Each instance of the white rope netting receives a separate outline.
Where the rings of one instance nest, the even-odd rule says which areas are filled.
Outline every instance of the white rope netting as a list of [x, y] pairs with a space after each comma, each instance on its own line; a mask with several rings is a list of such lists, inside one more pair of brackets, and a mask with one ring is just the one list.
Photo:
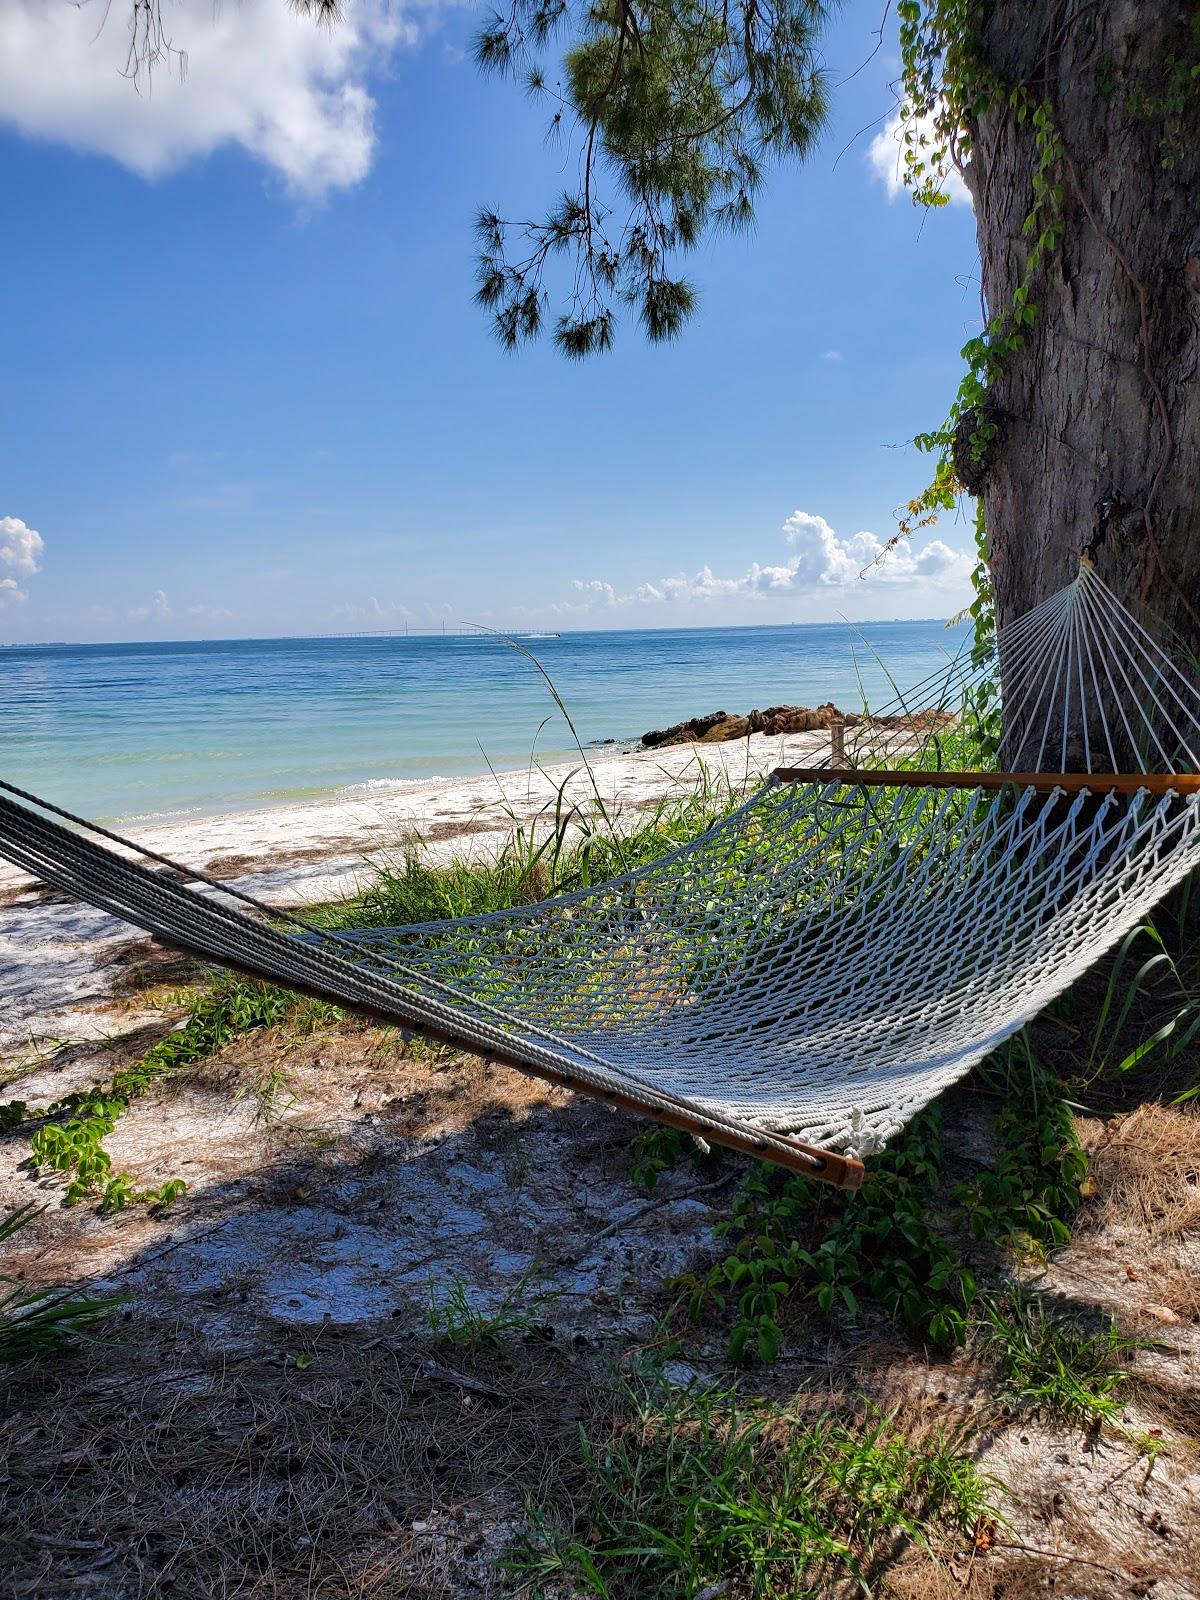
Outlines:
[[591, 890], [489, 916], [347, 934], [282, 935], [215, 896], [189, 889], [7, 801], [0, 803], [0, 852], [36, 874], [188, 948], [545, 1071], [594, 1092], [614, 1092], [652, 1112], [679, 1108], [716, 1138], [735, 1130], [793, 1135], [823, 1149], [863, 1155], [878, 1149], [916, 1112], [1023, 1025], [1129, 931], [1200, 862], [1200, 793], [1106, 793], [1103, 772], [1196, 774], [1200, 747], [1200, 691], [1085, 564], [1077, 581], [1001, 633], [994, 658], [960, 656], [892, 708], [892, 720], [866, 719], [847, 731], [844, 760], [864, 769], [910, 764], [947, 768], [984, 722], [1004, 706], [1005, 742], [1098, 776], [1094, 788], [1067, 796], [1042, 790], [868, 786], [844, 775], [807, 783], [771, 782], [707, 833], [657, 863]]

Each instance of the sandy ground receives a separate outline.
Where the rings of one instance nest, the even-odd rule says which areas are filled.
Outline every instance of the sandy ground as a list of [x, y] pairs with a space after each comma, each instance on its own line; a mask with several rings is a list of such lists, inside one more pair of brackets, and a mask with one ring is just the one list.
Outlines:
[[[691, 792], [700, 781], [743, 787], [780, 764], [798, 764], [828, 751], [828, 737], [821, 733], [652, 751], [589, 752], [592, 778], [580, 763], [377, 789], [286, 807], [268, 808], [138, 830], [137, 841], [163, 855], [215, 876], [276, 905], [316, 904], [350, 896], [370, 872], [370, 863], [401, 852], [407, 841], [419, 839], [433, 860], [496, 849], [516, 826], [549, 825], [560, 790], [585, 816], [595, 813], [596, 789], [612, 816], [630, 818], [672, 793]], [[127, 952], [131, 930], [124, 923], [35, 886], [17, 870], [0, 863], [0, 1064], [21, 1065], [56, 1043], [102, 1038], [112, 1027], [106, 1004], [114, 959]]]
[[[286, 1026], [246, 1036], [131, 1107], [107, 1145], [140, 1184], [185, 1177], [190, 1193], [165, 1214], [143, 1207], [111, 1216], [55, 1204], [65, 1180], [23, 1166], [28, 1134], [0, 1135], [0, 1209], [35, 1198], [50, 1205], [11, 1245], [4, 1266], [32, 1283], [69, 1281], [130, 1299], [98, 1349], [0, 1376], [0, 1570], [11, 1574], [11, 1593], [43, 1600], [83, 1593], [100, 1600], [241, 1595], [286, 1600], [475, 1600], [512, 1594], [501, 1560], [535, 1503], [554, 1503], [579, 1470], [578, 1427], [601, 1428], [615, 1370], [630, 1371], [661, 1342], [672, 1275], [710, 1261], [740, 1163], [669, 1173], [649, 1202], [628, 1177], [633, 1119], [462, 1055], [402, 1043], [392, 1031], [350, 1021], [300, 1035]], [[1200, 1228], [1195, 1186], [1196, 1118], [1150, 1108], [1115, 1126], [1085, 1125], [1098, 1183], [1069, 1247], [1032, 1272], [1038, 1287], [1090, 1319], [1109, 1309], [1149, 1345], [1134, 1354], [1128, 1425], [1160, 1442], [1156, 1460], [1128, 1435], [1075, 1429], [1004, 1405], [993, 1374], [967, 1353], [943, 1361], [911, 1345], [877, 1312], [858, 1327], [817, 1317], [789, 1323], [782, 1361], [741, 1376], [743, 1390], [802, 1408], [895, 1411], [910, 1432], [975, 1422], [979, 1463], [1000, 1485], [995, 1549], [902, 1550], [872, 1592], [895, 1600], [1143, 1597], [1192, 1600], [1200, 1593]], [[117, 1036], [55, 1057], [12, 1087], [36, 1105], [74, 1081], [96, 1081], [145, 1043]], [[989, 1108], [964, 1089], [946, 1099], [947, 1187], [990, 1161]], [[672, 1384], [729, 1384], [722, 1325], [696, 1327], [663, 1370]], [[461, 1292], [473, 1308], [513, 1320], [496, 1348], [459, 1349], [429, 1314]], [[1160, 1181], [1165, 1151], [1188, 1149], [1172, 1194]]]

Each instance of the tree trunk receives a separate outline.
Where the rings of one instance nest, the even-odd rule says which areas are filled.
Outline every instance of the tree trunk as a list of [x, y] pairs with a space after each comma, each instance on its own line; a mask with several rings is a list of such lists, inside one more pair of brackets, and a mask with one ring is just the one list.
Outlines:
[[[1063, 238], [1029, 289], [1039, 311], [1024, 348], [1010, 357], [988, 400], [1000, 433], [979, 470], [998, 620], [1003, 626], [1072, 580], [1089, 548], [1102, 578], [1159, 639], [1177, 634], [1175, 647], [1200, 658], [1200, 98], [1186, 75], [1200, 59], [1200, 40], [1192, 31], [1200, 6], [1175, 0], [991, 0], [982, 9], [981, 49], [985, 65], [1048, 103], [1067, 152], [1063, 168], [1048, 175], [1063, 184]], [[1005, 104], [992, 104], [978, 118], [968, 179], [975, 202], [986, 312], [991, 317], [1010, 306], [1033, 242], [1021, 227], [1033, 203], [1032, 176], [1037, 166], [1036, 128]], [[1015, 771], [1037, 764], [1034, 729], [1006, 731], [1004, 763]], [[1060, 750], [1053, 741], [1041, 766], [1058, 767]], [[1166, 97], [1183, 82], [1182, 106]], [[1135, 759], [1125, 739], [1119, 765]], [[1082, 764], [1077, 739], [1070, 756]]]

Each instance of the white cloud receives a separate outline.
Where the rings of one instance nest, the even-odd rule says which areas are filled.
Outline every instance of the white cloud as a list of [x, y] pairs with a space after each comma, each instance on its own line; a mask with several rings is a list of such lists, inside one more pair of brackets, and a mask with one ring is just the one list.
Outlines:
[[130, 609], [127, 613], [129, 620], [137, 621], [166, 622], [177, 616], [182, 616], [218, 620], [230, 619], [235, 615], [232, 610], [203, 603], [195, 603], [178, 608], [173, 605], [164, 589], [157, 589], [149, 602]]
[[329, 613], [334, 620], [363, 622], [387, 625], [399, 620], [413, 620], [416, 614], [397, 601], [381, 602], [377, 596], [370, 596], [363, 602], [345, 602], [334, 605]]
[[823, 354], [822, 359], [828, 362], [840, 362], [844, 359], [842, 352], [836, 349], [828, 349]]
[[[866, 154], [866, 160], [874, 176], [885, 185], [889, 199], [896, 199], [905, 190], [905, 122], [899, 109], [871, 141]], [[961, 175], [952, 163], [946, 162], [939, 186], [951, 204], [972, 205], [970, 193]], [[916, 139], [925, 142], [923, 147], [927, 161], [937, 144], [930, 116], [910, 119], [907, 125]]]
[[613, 605], [618, 603], [619, 599], [613, 586], [601, 580], [574, 580], [572, 585], [575, 590], [585, 596], [589, 602]]
[[966, 552], [953, 549], [940, 539], [931, 539], [918, 548], [908, 537], [886, 544], [874, 534], [863, 530], [846, 539], [840, 539], [824, 518], [796, 510], [782, 526], [785, 539], [797, 553], [786, 567], [791, 575], [789, 586], [842, 586], [860, 579], [888, 584], [916, 583], [949, 584], [968, 576], [975, 564]]
[[[26, 576], [39, 572], [44, 548], [43, 537], [20, 518], [5, 516], [0, 518], [0, 564]], [[0, 580], [0, 603], [23, 603], [27, 598], [27, 593], [13, 577], [7, 576]]]
[[139, 606], [131, 609], [128, 614], [131, 620], [144, 620], [167, 621], [174, 614], [166, 592], [159, 588], [154, 594], [149, 604]]
[[5, 516], [0, 519], [0, 562], [24, 574], [31, 575], [39, 570], [44, 547], [43, 537], [20, 518]]
[[223, 146], [236, 146], [281, 176], [290, 191], [311, 199], [357, 183], [367, 174], [375, 150], [374, 103], [366, 83], [369, 68], [383, 68], [394, 51], [416, 40], [418, 30], [396, 0], [356, 0], [341, 23], [329, 29], [297, 14], [282, 0], [171, 0], [163, 9], [171, 41], [186, 53], [186, 72], [173, 62], [160, 62], [150, 80], [135, 85], [125, 73], [132, 0], [3, 0], [0, 4], [0, 120], [24, 133], [110, 156], [147, 179], [160, 177]]
[[841, 539], [823, 517], [797, 510], [784, 522], [782, 533], [793, 554], [779, 564], [752, 563], [741, 575], [719, 576], [706, 564], [692, 575], [676, 574], [641, 584], [624, 593], [605, 580], [574, 580], [573, 588], [580, 599], [558, 603], [554, 611], [563, 615], [586, 613], [594, 609], [687, 602], [709, 602], [734, 598], [794, 596], [821, 589], [843, 589], [859, 581], [890, 587], [915, 586], [922, 590], [962, 587], [974, 566], [971, 556], [935, 538], [916, 548], [907, 538], [890, 545], [866, 530]]

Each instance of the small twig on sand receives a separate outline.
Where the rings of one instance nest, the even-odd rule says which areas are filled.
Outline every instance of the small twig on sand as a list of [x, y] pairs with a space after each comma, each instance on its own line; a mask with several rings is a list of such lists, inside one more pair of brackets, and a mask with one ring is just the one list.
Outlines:
[[510, 1400], [511, 1396], [492, 1386], [446, 1367], [430, 1358], [426, 1358], [420, 1362], [419, 1372], [421, 1376], [430, 1380], [452, 1386], [468, 1393], [476, 1394], [500, 1401]]
[[564, 1264], [574, 1265], [584, 1258], [597, 1245], [626, 1228], [637, 1223], [657, 1209], [718, 1191], [735, 1181], [738, 1173], [730, 1173], [715, 1182], [699, 1186], [686, 1191], [658, 1196], [631, 1214], [613, 1221], [591, 1237], [585, 1250], [567, 1260]]
[[1031, 1547], [1020, 1543], [1005, 1541], [996, 1541], [995, 1548], [1015, 1550], [1045, 1558], [1058, 1559], [1072, 1563], [1086, 1565], [1118, 1578], [1124, 1576], [1118, 1571], [1097, 1561], [1067, 1553]]

